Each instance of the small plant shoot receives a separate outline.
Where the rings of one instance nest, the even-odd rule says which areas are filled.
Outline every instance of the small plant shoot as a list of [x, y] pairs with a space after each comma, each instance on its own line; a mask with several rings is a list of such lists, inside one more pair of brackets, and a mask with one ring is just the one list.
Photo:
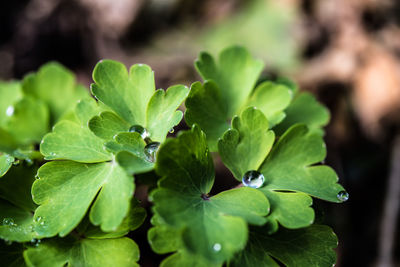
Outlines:
[[[323, 128], [329, 121], [329, 111], [309, 93], [300, 92], [293, 82], [283, 78], [259, 82], [264, 63], [256, 59], [243, 47], [233, 46], [225, 49], [216, 57], [203, 51], [195, 62], [195, 67], [203, 81], [194, 82], [191, 86], [173, 85], [165, 90], [156, 88], [153, 70], [148, 65], [138, 64], [128, 67], [114, 60], [102, 60], [95, 66], [90, 91], [77, 84], [73, 74], [58, 63], [47, 63], [36, 72], [26, 75], [22, 81], [0, 82], [0, 212], [1, 263], [7, 266], [61, 267], [66, 266], [139, 266], [140, 255], [161, 254], [161, 266], [250, 266], [334, 266], [336, 259], [337, 237], [329, 226], [314, 223], [313, 197], [335, 203], [347, 202], [349, 195], [338, 182], [338, 177], [332, 168], [321, 163], [326, 157]], [[215, 193], [214, 183], [219, 179], [215, 171], [215, 158], [220, 158], [227, 172], [231, 173], [236, 187]], [[146, 232], [151, 251], [141, 252], [147, 248], [135, 242], [135, 229]], [[134, 197], [139, 185], [146, 188], [147, 206]], [[187, 128], [176, 133], [185, 122]], [[147, 215], [151, 223], [144, 223]]]

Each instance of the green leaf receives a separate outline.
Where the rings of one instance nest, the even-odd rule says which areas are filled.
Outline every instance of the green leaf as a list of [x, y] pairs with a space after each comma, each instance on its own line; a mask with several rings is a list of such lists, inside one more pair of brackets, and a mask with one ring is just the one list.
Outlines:
[[70, 121], [61, 121], [55, 125], [52, 132], [48, 134], [44, 137], [40, 147], [40, 151], [44, 155], [46, 160], [63, 159], [67, 159], [80, 162], [91, 163], [107, 161], [112, 159], [112, 155], [103, 148], [104, 141], [92, 133], [88, 128], [82, 127], [77, 123]]
[[286, 117], [281, 123], [274, 127], [274, 130], [278, 136], [282, 134], [289, 128], [296, 123], [301, 123], [305, 124], [313, 131], [322, 135], [324, 130], [320, 129], [329, 122], [330, 116], [329, 110], [324, 106], [318, 102], [312, 94], [304, 92], [306, 93], [301, 93], [296, 96], [293, 101], [285, 111]]
[[214, 80], [222, 92], [221, 96], [224, 103], [229, 103], [227, 110], [227, 115], [231, 116], [235, 114], [252, 90], [264, 66], [261, 60], [255, 60], [245, 48], [238, 46], [233, 46], [223, 50], [220, 54], [218, 63], [216, 63], [211, 55], [204, 52], [200, 54], [199, 59], [195, 61], [196, 68], [204, 80]]
[[263, 83], [256, 87], [254, 93], [250, 97], [244, 107], [254, 106], [261, 110], [268, 119], [271, 127], [275, 125], [283, 120], [285, 116], [284, 109], [291, 103], [293, 93], [290, 89], [289, 91], [287, 86], [268, 81]]
[[110, 107], [126, 121], [132, 125], [136, 124], [145, 125], [147, 104], [155, 91], [154, 74], [150, 67], [146, 65], [140, 64], [133, 65], [128, 72], [126, 68], [122, 63], [110, 60], [101, 60], [96, 66], [93, 72], [93, 79], [95, 83], [91, 85], [92, 93], [101, 101]]
[[264, 216], [269, 212], [269, 203], [262, 193], [252, 188], [238, 188], [222, 192], [212, 197], [207, 196], [214, 182], [214, 170], [211, 156], [207, 148], [205, 134], [195, 125], [192, 130], [182, 134], [176, 139], [168, 139], [160, 149], [156, 166], [157, 172], [164, 177], [159, 183], [159, 188], [153, 191], [152, 195], [155, 205], [154, 210], [168, 225], [183, 230], [182, 239], [186, 250], [194, 254], [216, 263], [221, 263], [231, 257], [233, 253], [244, 247], [247, 239], [247, 222], [254, 224], [262, 224], [266, 222]]
[[180, 252], [173, 254], [161, 262], [160, 267], [184, 267], [188, 266], [195, 267], [217, 267], [222, 266], [222, 264], [208, 261], [201, 257], [183, 252]]
[[241, 181], [244, 174], [248, 171], [253, 170], [257, 170], [263, 162], [268, 154], [273, 144], [275, 137], [273, 132], [269, 130], [269, 124], [262, 112], [252, 107], [250, 107], [243, 111], [240, 117], [235, 116], [232, 121], [232, 129], [228, 129], [218, 143], [218, 148], [221, 158], [224, 163], [232, 172], [237, 180]]
[[185, 115], [185, 120], [189, 125], [198, 124], [206, 134], [211, 151], [217, 151], [217, 141], [228, 128], [232, 118], [248, 107], [253, 106], [261, 110], [267, 118], [271, 127], [281, 121], [285, 116], [283, 111], [289, 104], [292, 98], [292, 90], [284, 84], [269, 82], [265, 82], [261, 84], [252, 92], [263, 67], [261, 61], [253, 59], [247, 50], [241, 47], [235, 46], [226, 49], [221, 52], [218, 65], [214, 60], [212, 56], [206, 53], [201, 53], [199, 59], [195, 64], [197, 69], [205, 82], [203, 86], [199, 83], [193, 83], [190, 94], [185, 103], [187, 108]]
[[43, 222], [37, 225], [35, 230], [44, 236], [50, 237], [59, 233], [60, 236], [65, 236], [79, 224], [92, 202], [94, 202], [90, 210], [90, 221], [95, 225], [99, 225], [104, 232], [115, 231], [121, 223], [128, 212], [134, 188], [133, 178], [127, 175], [124, 170], [113, 161], [109, 162], [93, 164], [84, 164], [68, 161], [55, 161], [44, 164], [39, 170], [38, 175], [40, 179], [36, 180], [32, 187], [32, 193], [34, 201], [40, 205], [35, 213], [35, 219]]
[[25, 145], [30, 144], [34, 142], [39, 143], [43, 136], [48, 130], [49, 126], [49, 119], [47, 106], [41, 101], [28, 96], [25, 96], [13, 106], [13, 112], [9, 119], [4, 127], [13, 137], [20, 145]]
[[276, 232], [278, 229], [278, 221], [283, 227], [291, 229], [296, 229], [309, 226], [314, 222], [314, 210], [310, 207], [312, 204], [312, 198], [308, 195], [304, 193], [286, 192], [279, 192], [271, 190], [263, 190], [269, 201], [270, 202], [271, 210], [267, 218], [269, 227], [270, 227], [269, 234]]
[[34, 226], [33, 215], [31, 211], [25, 210], [10, 203], [10, 202], [0, 199], [0, 237], [1, 238], [7, 241], [11, 241], [26, 242], [30, 241], [34, 238], [38, 237], [38, 233], [34, 231]]
[[252, 227], [250, 233], [250, 238], [245, 249], [234, 257], [228, 266], [233, 267], [238, 266], [281, 266], [273, 260], [272, 257], [278, 260], [286, 266], [290, 267], [295, 266], [334, 266], [336, 259], [336, 255], [333, 249], [337, 247], [337, 237], [329, 227], [322, 225], [314, 225], [307, 228], [292, 230], [288, 230], [283, 228], [277, 233], [273, 235], [268, 235], [266, 227]]
[[23, 83], [23, 90], [25, 94], [30, 95], [45, 102], [49, 107], [51, 114], [51, 118], [52, 124], [59, 120], [60, 117], [71, 109], [78, 100], [84, 98], [88, 97], [88, 91], [82, 86], [76, 84], [74, 74], [58, 63], [54, 62], [50, 62], [42, 66], [37, 73], [25, 76]]
[[146, 143], [139, 134], [134, 132], [130, 133], [126, 133], [122, 132], [114, 137], [115, 142], [110, 142], [106, 144], [107, 148], [117, 154], [116, 155], [116, 159], [119, 165], [123, 167], [127, 172], [131, 174], [135, 174], [145, 172], [150, 170], [154, 168], [154, 163], [148, 161], [146, 156], [144, 152]]
[[15, 158], [8, 154], [0, 154], [0, 177], [1, 177], [6, 174], [8, 170], [9, 170], [13, 163]]
[[[154, 74], [150, 67], [146, 65], [140, 64], [133, 65], [130, 69], [129, 73], [123, 64], [112, 60], [103, 60], [97, 64], [93, 72], [93, 79], [95, 82], [92, 86], [92, 93], [101, 101], [111, 108], [120, 118], [111, 117], [111, 115], [107, 114], [93, 119], [90, 124], [91, 130], [97, 135], [105, 139], [108, 139], [119, 132], [128, 130], [130, 126], [136, 125], [140, 125], [145, 128], [148, 132], [152, 141], [156, 141], [163, 142], [168, 132], [171, 128], [179, 123], [182, 118], [182, 112], [176, 110], [184, 100], [190, 91], [186, 86], [180, 85], [173, 86], [164, 91], [161, 89], [155, 91]], [[110, 119], [114, 121], [110, 125]]]
[[0, 80], [0, 96], [1, 94], [0, 101], [0, 127], [4, 126], [14, 111], [14, 106], [23, 96], [21, 86], [19, 82], [1, 82]]
[[[177, 251], [177, 250], [182, 248], [180, 237], [182, 233], [179, 229], [173, 228], [167, 225], [163, 224], [158, 224], [158, 222], [155, 226], [149, 229], [147, 235], [149, 243], [153, 251], [159, 254], [163, 254]], [[151, 222], [154, 224], [154, 217]]]
[[100, 227], [97, 227], [90, 224], [85, 230], [84, 235], [89, 238], [100, 239], [121, 237], [134, 230], [141, 226], [144, 221], [146, 217], [146, 211], [144, 208], [140, 207], [139, 203], [136, 199], [132, 198], [130, 207], [129, 212], [126, 216], [122, 222], [115, 231], [109, 232], [105, 232], [101, 231]]
[[11, 267], [26, 267], [26, 265], [22, 254], [24, 248], [22, 244], [15, 243], [11, 244], [5, 244], [5, 242], [0, 242], [0, 261], [4, 266]]
[[36, 247], [28, 248], [24, 253], [24, 257], [28, 266], [49, 267], [78, 266], [95, 267], [99, 266], [110, 267], [118, 266], [119, 267], [125, 267], [140, 266], [136, 263], [139, 259], [139, 250], [137, 245], [131, 239], [126, 238], [95, 240], [89, 239], [74, 240], [71, 238], [56, 239], [46, 240]]
[[229, 127], [229, 119], [227, 112], [226, 104], [222, 98], [222, 93], [215, 83], [212, 81], [206, 81], [203, 86], [200, 82], [196, 82], [191, 85], [191, 89], [188, 97], [185, 103], [186, 107], [185, 116], [185, 120], [188, 125], [198, 124], [206, 133], [207, 140], [211, 151], [217, 151], [217, 141]]
[[181, 120], [183, 115], [181, 111], [176, 110], [188, 95], [189, 90], [186, 86], [180, 85], [177, 85], [170, 87], [165, 91], [160, 89], [156, 91], [150, 100], [147, 109], [146, 129], [147, 129], [149, 133], [152, 140], [162, 142], [165, 140], [166, 134], [172, 127], [178, 124]]
[[306, 193], [314, 197], [334, 202], [341, 202], [337, 196], [339, 192], [344, 190], [342, 186], [337, 183], [338, 178], [334, 170], [327, 166], [323, 165], [309, 166], [321, 162], [326, 157], [326, 147], [320, 135], [311, 131], [304, 125], [295, 125], [282, 135], [259, 170], [264, 176], [266, 180], [264, 187], [259, 189], [263, 191], [268, 190], [286, 190]]
[[20, 164], [12, 168], [6, 175], [1, 178], [0, 183], [0, 198], [4, 199], [10, 202], [14, 205], [24, 210], [31, 211], [35, 210], [36, 206], [33, 201], [31, 197], [31, 188], [33, 181], [34, 183], [36, 173], [38, 168], [34, 166], [24, 166], [24, 164]]
[[121, 132], [126, 132], [130, 129], [130, 125], [113, 112], [105, 111], [107, 112], [103, 112], [98, 116], [91, 118], [88, 125], [91, 131], [97, 136], [103, 139], [108, 140], [112, 140], [115, 135]]

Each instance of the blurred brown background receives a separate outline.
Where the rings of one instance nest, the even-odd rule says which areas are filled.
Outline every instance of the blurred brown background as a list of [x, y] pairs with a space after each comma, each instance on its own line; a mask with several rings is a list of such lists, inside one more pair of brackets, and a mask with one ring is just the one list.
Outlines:
[[[390, 0], [207, 0], [201, 1], [189, 0], [19, 0], [0, 2], [0, 79], [18, 79], [28, 72], [36, 70], [47, 61], [56, 60], [73, 70], [84, 85], [88, 86], [91, 81], [91, 71], [99, 59], [106, 58], [120, 60], [126, 64], [147, 63], [156, 71], [157, 87], [164, 88], [175, 83], [190, 84], [199, 79], [194, 70], [193, 62], [200, 50], [208, 50], [215, 54], [228, 45], [239, 44], [246, 46], [256, 56], [266, 61], [265, 77], [288, 76], [297, 82], [302, 90], [312, 91], [331, 111], [332, 119], [327, 129], [326, 139], [328, 150], [327, 164], [333, 166], [350, 195], [350, 200], [340, 206], [315, 200], [315, 207], [318, 212], [317, 221], [331, 225], [339, 237], [338, 266], [384, 266], [399, 265], [400, 255], [397, 213], [400, 197], [400, 137], [400, 1]], [[155, 265], [158, 259], [152, 255], [146, 241], [145, 230], [138, 230], [132, 234], [141, 247], [141, 265], [147, 266]], [[234, 184], [224, 166], [217, 166], [217, 185], [220, 190]]]

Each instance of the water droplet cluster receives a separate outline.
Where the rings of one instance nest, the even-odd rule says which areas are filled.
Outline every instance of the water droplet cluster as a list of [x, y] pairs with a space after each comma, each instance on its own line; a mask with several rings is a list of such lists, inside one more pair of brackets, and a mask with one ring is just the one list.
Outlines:
[[144, 149], [144, 153], [146, 157], [146, 160], [152, 163], [156, 162], [156, 154], [160, 146], [160, 142], [154, 142], [150, 139], [150, 135], [148, 131], [143, 127], [139, 125], [134, 125], [130, 127], [129, 132], [134, 132], [139, 133], [146, 143], [147, 144]]
[[10, 218], [3, 218], [2, 223], [3, 226], [16, 226], [15, 221], [14, 223], [14, 219]]
[[252, 171], [248, 171], [243, 175], [242, 182], [245, 186], [253, 188], [259, 188], [263, 185], [265, 180], [264, 175], [257, 171], [253, 170]]

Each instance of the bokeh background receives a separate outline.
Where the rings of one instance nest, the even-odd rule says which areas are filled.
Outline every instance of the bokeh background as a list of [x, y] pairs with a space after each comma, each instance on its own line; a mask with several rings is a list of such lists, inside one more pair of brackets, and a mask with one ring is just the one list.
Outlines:
[[[317, 221], [332, 226], [339, 237], [337, 266], [399, 266], [400, 258], [398, 217], [400, 196], [400, 1], [389, 0], [157, 0], [17, 0], [0, 2], [0, 80], [20, 79], [28, 72], [37, 70], [45, 62], [56, 60], [75, 72], [80, 83], [88, 87], [91, 81], [91, 70], [100, 59], [107, 58], [118, 60], [127, 64], [148, 63], [155, 71], [157, 87], [164, 88], [177, 83], [188, 85], [199, 79], [192, 64], [199, 51], [206, 50], [216, 54], [225, 47], [234, 44], [244, 45], [256, 56], [263, 59], [267, 66], [263, 74], [267, 79], [285, 75], [298, 83], [301, 89], [313, 92], [330, 110], [332, 119], [326, 130], [328, 154], [326, 162], [336, 170], [342, 183], [351, 195], [345, 204], [333, 204], [315, 201], [314, 205], [318, 213]], [[141, 265], [155, 267], [160, 258], [151, 253], [147, 243], [145, 230], [138, 229], [133, 234], [141, 249]], [[220, 162], [217, 167], [217, 191], [234, 186], [235, 182]]]

